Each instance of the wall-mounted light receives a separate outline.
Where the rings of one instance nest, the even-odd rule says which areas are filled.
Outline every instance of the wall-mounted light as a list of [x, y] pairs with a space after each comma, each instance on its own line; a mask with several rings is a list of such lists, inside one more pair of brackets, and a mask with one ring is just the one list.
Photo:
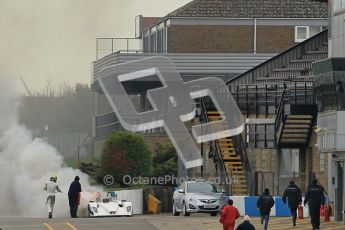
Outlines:
[[327, 128], [323, 128], [319, 126], [315, 126], [315, 129], [314, 130], [317, 135], [325, 132], [329, 130]]

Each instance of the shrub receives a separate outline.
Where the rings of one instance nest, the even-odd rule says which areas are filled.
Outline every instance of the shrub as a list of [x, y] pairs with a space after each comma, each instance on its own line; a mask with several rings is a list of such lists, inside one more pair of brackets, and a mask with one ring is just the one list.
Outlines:
[[177, 177], [177, 171], [178, 167], [177, 162], [177, 155], [176, 151], [174, 147], [170, 141], [165, 141], [167, 142], [157, 144], [153, 161], [153, 165], [154, 169], [153, 171], [153, 175], [159, 177], [163, 177], [166, 175], [171, 175]]
[[123, 185], [122, 180], [125, 175], [129, 175], [132, 177], [142, 176], [146, 176], [150, 175], [152, 166], [152, 162], [151, 153], [142, 136], [137, 134], [125, 131], [119, 132], [114, 132], [106, 141], [102, 151], [101, 168], [103, 175], [112, 175], [115, 179], [115, 181]]

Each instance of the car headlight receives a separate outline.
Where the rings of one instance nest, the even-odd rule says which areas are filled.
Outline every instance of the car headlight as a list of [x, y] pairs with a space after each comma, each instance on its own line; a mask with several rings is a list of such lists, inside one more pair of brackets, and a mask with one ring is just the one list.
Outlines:
[[131, 206], [127, 206], [127, 208], [126, 206], [127, 212], [131, 212]]
[[196, 201], [196, 199], [192, 198], [187, 199], [191, 202], [195, 203]]
[[98, 209], [96, 207], [92, 207], [92, 211], [95, 213], [98, 213]]

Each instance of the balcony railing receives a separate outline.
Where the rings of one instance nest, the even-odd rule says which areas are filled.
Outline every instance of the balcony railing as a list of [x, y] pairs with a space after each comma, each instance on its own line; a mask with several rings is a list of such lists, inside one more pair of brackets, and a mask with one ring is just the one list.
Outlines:
[[229, 85], [229, 88], [233, 97], [240, 109], [243, 115], [247, 117], [266, 118], [270, 117], [274, 118], [277, 113], [279, 104], [281, 100], [282, 94], [284, 89], [289, 89], [291, 93], [290, 98], [291, 102], [295, 104], [299, 103], [300, 104], [306, 103], [310, 104], [314, 102], [313, 82], [309, 81], [287, 81], [282, 84], [257, 84]]
[[142, 53], [142, 43], [141, 45], [142, 40], [137, 38], [97, 38], [96, 41], [96, 60], [113, 53], [119, 52], [130, 53]]

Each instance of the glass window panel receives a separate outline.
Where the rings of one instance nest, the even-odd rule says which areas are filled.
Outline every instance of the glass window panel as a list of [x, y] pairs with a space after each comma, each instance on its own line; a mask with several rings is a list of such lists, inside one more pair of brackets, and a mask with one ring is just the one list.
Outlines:
[[345, 72], [341, 71], [337, 71], [336, 73], [335, 71], [335, 88], [337, 99], [337, 108], [340, 110], [344, 110], [345, 108]]
[[334, 10], [338, 10], [338, 9], [342, 8], [342, 1], [344, 0], [334, 0]]
[[291, 163], [290, 172], [293, 173], [293, 172], [298, 173], [299, 171], [299, 150], [297, 149], [292, 149], [291, 152]]
[[307, 37], [307, 27], [297, 27], [297, 39], [306, 39]]
[[324, 111], [335, 110], [337, 106], [336, 101], [336, 93], [334, 82], [334, 77], [332, 72], [322, 74], [317, 77], [317, 81], [315, 83], [315, 90], [317, 101], [319, 111]]
[[320, 153], [320, 172], [324, 172], [325, 170], [325, 166], [324, 168], [325, 164], [325, 154], [324, 153]]
[[289, 171], [289, 165], [290, 165], [289, 163], [291, 159], [290, 158], [289, 150], [287, 149], [282, 149], [281, 152], [280, 163], [280, 167], [281, 175], [287, 175]]
[[309, 37], [311, 37], [317, 34], [321, 31], [321, 27], [319, 26], [310, 26], [309, 29]]
[[291, 176], [295, 173], [299, 173], [299, 150], [297, 149], [281, 149], [280, 166], [280, 171], [281, 175], [285, 176], [287, 175]]

